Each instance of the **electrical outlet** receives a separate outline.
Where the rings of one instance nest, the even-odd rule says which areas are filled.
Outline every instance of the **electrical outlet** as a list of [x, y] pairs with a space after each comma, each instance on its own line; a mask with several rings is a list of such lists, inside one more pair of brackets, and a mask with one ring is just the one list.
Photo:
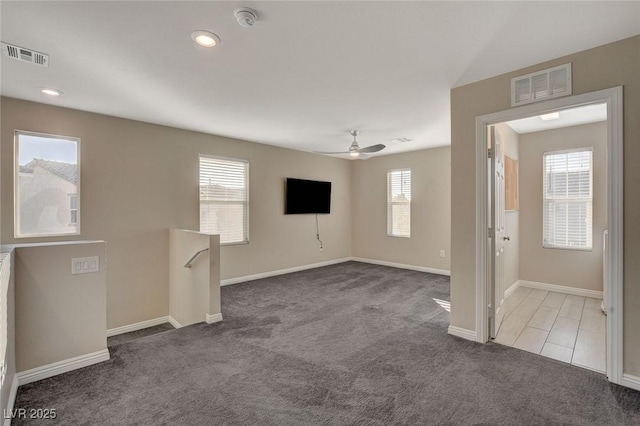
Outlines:
[[71, 274], [79, 274], [88, 273], [99, 272], [100, 268], [99, 256], [92, 256], [94, 257], [73, 258], [71, 261]]
[[443, 258], [445, 257], [445, 250], [440, 250], [440, 257]]

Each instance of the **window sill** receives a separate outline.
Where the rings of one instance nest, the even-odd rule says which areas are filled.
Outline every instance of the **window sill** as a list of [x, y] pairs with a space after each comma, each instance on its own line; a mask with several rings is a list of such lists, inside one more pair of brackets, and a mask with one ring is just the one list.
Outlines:
[[73, 233], [64, 233], [42, 234], [32, 234], [18, 235], [14, 234], [14, 239], [40, 238], [63, 237], [67, 237], [78, 236], [82, 234], [79, 232], [75, 232]]
[[248, 245], [249, 243], [249, 241], [245, 241], [241, 242], [235, 242], [225, 243], [221, 243], [220, 246], [227, 246], [244, 245]]
[[580, 247], [560, 246], [547, 246], [543, 245], [543, 249], [563, 250], [570, 251], [591, 252], [593, 251], [593, 247], [586, 247], [582, 248]]

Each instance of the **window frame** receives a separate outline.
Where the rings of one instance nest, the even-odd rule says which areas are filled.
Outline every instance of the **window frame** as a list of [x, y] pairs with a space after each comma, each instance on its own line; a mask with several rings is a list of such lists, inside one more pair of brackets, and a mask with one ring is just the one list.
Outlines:
[[249, 244], [250, 240], [250, 161], [245, 159], [213, 155], [200, 153], [198, 156], [198, 208], [199, 214], [198, 219], [199, 223], [198, 226], [199, 232], [211, 235], [201, 230], [201, 216], [200, 212], [202, 200], [200, 198], [200, 167], [201, 159], [204, 158], [241, 163], [245, 164], [245, 187], [246, 199], [243, 204], [245, 205], [244, 213], [246, 226], [245, 227], [245, 233], [243, 241], [219, 243], [222, 246], [228, 246]]
[[[58, 237], [77, 236], [81, 235], [81, 161], [81, 138], [61, 135], [15, 129], [14, 132], [14, 154], [13, 165], [14, 171], [13, 176], [14, 180], [13, 191], [13, 213], [14, 223], [13, 230], [15, 239], [32, 238], [41, 238]], [[77, 223], [75, 232], [53, 233], [20, 234], [19, 201], [18, 192], [19, 194], [19, 176], [20, 172], [19, 157], [19, 139], [20, 135], [33, 136], [45, 138], [65, 140], [75, 142], [77, 147], [77, 179], [76, 186], [77, 208]]]
[[[593, 229], [594, 225], [593, 214], [594, 190], [593, 180], [594, 178], [594, 147], [583, 147], [579, 148], [575, 148], [542, 152], [542, 159], [542, 187], [542, 249], [563, 250], [589, 252], [593, 251]], [[576, 203], [589, 202], [591, 210], [591, 240], [589, 246], [571, 246], [545, 243], [545, 238], [546, 231], [545, 222], [545, 211], [547, 204], [547, 189], [544, 184], [546, 180], [545, 160], [546, 156], [574, 153], [575, 152], [590, 152], [589, 180], [590, 192], [590, 200], [583, 200], [575, 198], [567, 198], [561, 201], [569, 203]]]
[[[411, 187], [409, 193], [410, 197], [409, 201], [404, 202], [392, 201], [391, 198], [391, 177], [393, 173], [402, 172], [410, 172], [410, 186], [412, 183], [413, 175], [410, 167], [405, 168], [391, 169], [387, 170], [387, 186], [386, 190], [387, 196], [387, 236], [397, 238], [411, 238], [411, 230], [412, 192]], [[399, 235], [393, 233], [393, 205], [409, 205], [409, 230], [408, 235]]]

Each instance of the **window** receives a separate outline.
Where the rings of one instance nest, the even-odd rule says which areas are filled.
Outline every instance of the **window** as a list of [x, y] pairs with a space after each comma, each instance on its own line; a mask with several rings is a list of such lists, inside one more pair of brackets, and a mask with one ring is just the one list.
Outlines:
[[592, 148], [579, 150], [551, 152], [543, 154], [543, 248], [556, 248], [586, 250], [592, 249], [592, 202], [593, 196], [592, 173]]
[[17, 238], [71, 235], [80, 235], [80, 205], [79, 201], [80, 173], [80, 139], [16, 131], [15, 136], [15, 176], [14, 233]]
[[249, 164], [246, 160], [241, 160], [207, 156], [201, 154], [199, 160], [200, 216], [200, 232], [220, 235], [221, 244], [227, 244], [248, 243], [248, 213], [249, 205], [248, 196]]
[[389, 236], [400, 237], [410, 237], [411, 225], [411, 169], [404, 169], [402, 170], [390, 170], [387, 174], [388, 212], [387, 231]]

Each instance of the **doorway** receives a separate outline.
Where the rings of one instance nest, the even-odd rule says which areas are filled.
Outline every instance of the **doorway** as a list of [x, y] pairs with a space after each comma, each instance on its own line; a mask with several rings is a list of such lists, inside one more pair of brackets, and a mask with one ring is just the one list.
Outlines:
[[[622, 87], [528, 105], [476, 118], [476, 246], [477, 250], [476, 267], [476, 321], [477, 339], [483, 343], [496, 336], [505, 313], [504, 260], [504, 249], [510, 238], [505, 227], [505, 204], [504, 189], [506, 172], [501, 142], [494, 132], [496, 124], [564, 111], [579, 107], [605, 105], [607, 118], [606, 125], [606, 211], [608, 234], [608, 246], [604, 256], [603, 279], [606, 283], [604, 287], [604, 306], [608, 313], [606, 324], [606, 373], [610, 381], [620, 384], [622, 373]], [[602, 238], [594, 234], [592, 238]], [[547, 243], [546, 236], [543, 244]]]
[[[513, 347], [604, 374], [606, 369], [606, 317], [600, 308], [603, 297], [603, 235], [607, 227], [606, 206], [607, 104], [593, 104], [490, 126], [489, 141], [494, 145], [491, 167], [494, 184], [505, 188], [489, 186], [490, 193], [503, 193], [506, 201], [495, 204], [495, 237], [489, 241], [496, 246], [494, 261], [489, 266], [494, 278], [496, 314], [490, 317], [490, 333], [494, 342]], [[494, 205], [489, 201], [490, 211]]]

